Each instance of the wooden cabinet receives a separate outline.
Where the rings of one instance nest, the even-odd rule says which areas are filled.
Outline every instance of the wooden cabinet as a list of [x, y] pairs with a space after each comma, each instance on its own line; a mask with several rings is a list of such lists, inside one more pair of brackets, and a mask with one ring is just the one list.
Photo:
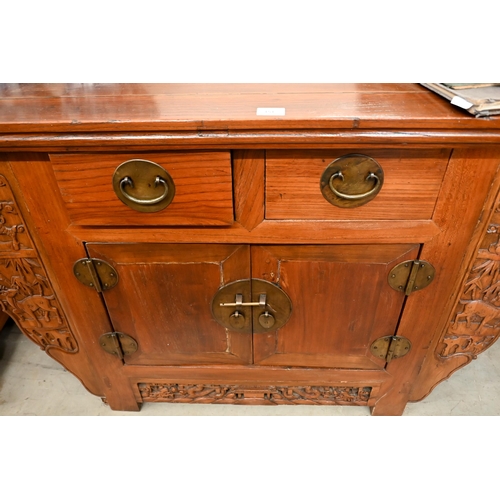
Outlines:
[[[119, 108], [100, 108], [90, 86], [84, 96], [58, 92], [59, 86], [0, 85], [0, 304], [27, 336], [79, 378], [89, 391], [105, 399], [113, 409], [137, 410], [141, 402], [252, 404], [368, 405], [374, 414], [401, 414], [408, 402], [422, 399], [441, 381], [493, 343], [500, 332], [497, 262], [500, 146], [500, 121], [469, 118], [419, 85], [315, 86], [252, 87], [256, 92], [239, 92], [239, 86], [199, 86], [199, 93], [161, 85], [144, 87], [141, 107], [134, 106], [135, 96], [119, 85], [109, 87]], [[263, 96], [287, 109], [285, 117], [255, 116]], [[43, 118], [33, 111], [46, 108]], [[123, 175], [122, 165], [134, 167]]]

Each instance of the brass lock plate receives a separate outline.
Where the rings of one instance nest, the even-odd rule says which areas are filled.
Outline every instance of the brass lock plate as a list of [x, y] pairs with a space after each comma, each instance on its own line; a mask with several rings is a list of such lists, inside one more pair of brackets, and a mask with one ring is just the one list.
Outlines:
[[162, 210], [168, 206], [172, 201], [175, 195], [175, 185], [173, 180], [169, 173], [161, 166], [151, 161], [139, 159], [133, 159], [125, 162], [118, 166], [114, 172], [112, 180], [114, 192], [117, 196], [124, 204], [137, 211], [150, 213]]
[[73, 272], [75, 276], [81, 283], [94, 289], [99, 292], [113, 288], [118, 282], [118, 274], [114, 267], [105, 261], [100, 259], [91, 259], [86, 258], [77, 260], [73, 267]]
[[276, 285], [268, 281], [257, 279], [250, 280], [242, 280], [230, 283], [220, 288], [213, 298], [211, 308], [214, 319], [223, 326], [232, 331], [246, 333], [262, 333], [274, 331], [282, 327], [289, 320], [292, 310], [292, 302], [286, 293]]
[[428, 286], [433, 281], [435, 274], [435, 268], [428, 262], [421, 260], [416, 260], [414, 261], [404, 261], [394, 267], [390, 272], [388, 278], [389, 285], [395, 290], [404, 292], [407, 296]]
[[411, 343], [406, 337], [390, 336], [386, 336], [378, 339], [373, 342], [370, 347], [370, 352], [375, 356], [381, 358], [385, 358], [386, 362], [390, 362], [394, 359], [400, 358], [408, 354], [411, 348]]
[[138, 348], [138, 345], [135, 339], [125, 333], [117, 332], [109, 332], [100, 336], [99, 341], [100, 346], [108, 353], [118, 357], [122, 360], [125, 355], [130, 355], [136, 352]]
[[239, 306], [227, 307], [221, 306], [221, 304], [234, 303], [237, 296], [241, 296], [243, 303], [251, 302], [251, 282], [247, 279], [230, 283], [220, 288], [217, 292], [212, 301], [211, 308], [214, 319], [221, 325], [230, 330], [245, 333], [252, 333], [252, 314], [248, 307]]
[[[253, 333], [265, 333], [277, 330], [285, 325], [288, 321], [292, 312], [292, 303], [288, 295], [278, 286], [268, 281], [257, 279], [252, 279], [252, 300], [257, 301], [264, 293], [267, 299], [265, 307], [252, 307], [253, 319]], [[274, 321], [270, 318], [274, 318]]]
[[321, 177], [320, 184], [321, 193], [326, 200], [333, 205], [342, 208], [353, 208], [361, 206], [372, 200], [380, 191], [383, 185], [384, 179], [384, 173], [382, 167], [372, 158], [368, 156], [359, 154], [349, 154], [335, 160], [326, 168]]

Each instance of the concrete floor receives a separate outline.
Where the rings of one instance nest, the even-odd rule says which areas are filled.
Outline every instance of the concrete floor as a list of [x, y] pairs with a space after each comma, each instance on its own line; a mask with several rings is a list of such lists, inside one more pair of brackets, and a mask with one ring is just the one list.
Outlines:
[[[25, 337], [14, 324], [9, 323], [0, 334], [0, 415], [20, 416], [25, 415], [67, 416], [76, 415], [86, 416], [117, 415], [135, 416], [154, 415], [176, 416], [188, 415], [207, 416], [211, 415], [252, 416], [299, 416], [369, 416], [368, 407], [267, 406], [203, 405], [156, 403], [145, 403], [140, 412], [116, 412], [109, 409], [99, 398], [88, 393], [77, 379]], [[442, 383], [422, 402], [409, 404], [404, 412], [405, 416], [500, 415], [500, 343], [497, 343], [473, 362]]]

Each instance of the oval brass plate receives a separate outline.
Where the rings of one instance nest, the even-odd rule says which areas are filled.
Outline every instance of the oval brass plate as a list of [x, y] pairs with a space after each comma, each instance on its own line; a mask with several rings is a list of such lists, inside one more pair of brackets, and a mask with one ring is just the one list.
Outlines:
[[[422, 261], [404, 261], [395, 266], [390, 272], [388, 276], [388, 284], [395, 290], [404, 292], [408, 295], [413, 292], [418, 291], [428, 286], [433, 281], [435, 274], [435, 269], [429, 262], [421, 260]], [[413, 278], [412, 275], [412, 269], [413, 271]]]
[[380, 358], [386, 358], [389, 353], [390, 359], [387, 361], [400, 358], [408, 354], [411, 349], [411, 342], [407, 338], [403, 337], [386, 336], [378, 339], [373, 342], [370, 347], [370, 350], [373, 355]]
[[[112, 181], [114, 191], [117, 196], [124, 204], [137, 211], [142, 212], [157, 212], [167, 207], [172, 201], [175, 195], [175, 185], [173, 180], [169, 173], [161, 166], [151, 161], [139, 159], [134, 159], [125, 162], [118, 166], [114, 172]], [[160, 199], [158, 202], [151, 204], [151, 200]]]
[[[98, 291], [112, 289], [118, 282], [118, 272], [107, 262], [100, 259], [91, 259], [83, 258], [76, 261], [73, 267], [74, 274], [81, 283]], [[95, 283], [97, 279], [99, 283]]]
[[[214, 319], [223, 326], [232, 331], [244, 333], [263, 333], [275, 331], [285, 325], [289, 319], [292, 311], [292, 303], [287, 294], [278, 286], [268, 281], [257, 279], [248, 279], [230, 283], [220, 288], [213, 298], [211, 308]], [[262, 324], [258, 318], [267, 311], [276, 321], [267, 329], [271, 322], [267, 321]], [[244, 321], [236, 322], [230, 318], [238, 310], [244, 317]], [[237, 295], [241, 295], [242, 305], [224, 306], [220, 304], [235, 304]], [[261, 295], [265, 295], [265, 305], [259, 305]], [[249, 303], [257, 305], [244, 305]]]
[[[360, 154], [350, 154], [341, 157], [335, 160], [326, 168], [321, 177], [320, 184], [320, 188], [323, 196], [330, 204], [343, 208], [353, 208], [361, 206], [372, 200], [381, 190], [384, 180], [384, 173], [381, 166], [372, 158], [368, 156]], [[356, 199], [349, 199], [349, 196], [354, 196]]]
[[[234, 303], [237, 294], [241, 294], [243, 303], [251, 301], [251, 284], [249, 279], [232, 282], [221, 287], [217, 292], [212, 300], [211, 308], [212, 314], [215, 320], [224, 327], [232, 331], [244, 333], [252, 333], [252, 316], [250, 308], [237, 306], [231, 307], [226, 307], [219, 305], [225, 303]], [[239, 321], [234, 321], [232, 315], [237, 311], [242, 314]]]
[[[252, 308], [253, 324], [253, 333], [266, 333], [275, 331], [284, 326], [290, 318], [292, 311], [292, 303], [289, 297], [283, 289], [272, 283], [267, 281], [253, 278], [252, 280], [252, 301], [258, 301], [260, 296], [265, 293], [267, 298], [266, 307], [261, 307], [257, 306]], [[259, 321], [259, 317], [267, 311], [274, 317], [275, 321], [271, 327], [267, 328]]]
[[123, 353], [123, 355], [130, 355], [136, 352], [138, 348], [137, 341], [129, 335], [119, 332], [109, 332], [100, 336], [99, 341], [100, 346], [108, 353], [120, 357], [120, 349]]

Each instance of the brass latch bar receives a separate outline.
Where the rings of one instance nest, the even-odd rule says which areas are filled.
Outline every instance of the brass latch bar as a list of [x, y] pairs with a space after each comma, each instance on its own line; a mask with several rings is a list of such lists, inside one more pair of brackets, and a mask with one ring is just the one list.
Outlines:
[[243, 306], [241, 307], [250, 306], [256, 306], [265, 307], [267, 300], [266, 294], [259, 294], [259, 302], [243, 302], [243, 294], [235, 294], [235, 303], [220, 303], [220, 307], [236, 307]]

